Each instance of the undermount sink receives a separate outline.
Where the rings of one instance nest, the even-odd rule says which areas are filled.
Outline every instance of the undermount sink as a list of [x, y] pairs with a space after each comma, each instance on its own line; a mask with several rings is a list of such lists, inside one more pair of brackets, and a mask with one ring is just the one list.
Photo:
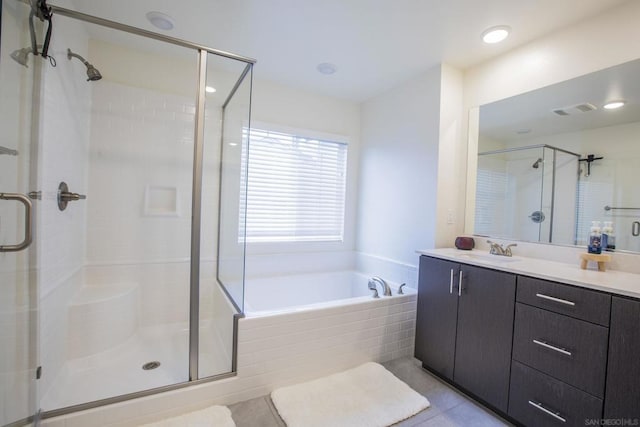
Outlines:
[[473, 260], [490, 262], [499, 263], [509, 263], [518, 261], [518, 259], [516, 258], [504, 256], [494, 255], [486, 253], [468, 253], [464, 254], [461, 254], [457, 256], [459, 258]]

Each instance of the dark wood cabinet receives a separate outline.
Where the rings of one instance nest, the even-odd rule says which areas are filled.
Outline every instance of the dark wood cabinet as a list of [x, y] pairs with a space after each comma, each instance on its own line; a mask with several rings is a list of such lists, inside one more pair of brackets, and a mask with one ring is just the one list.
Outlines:
[[518, 280], [517, 301], [557, 313], [605, 326], [609, 326], [611, 295], [597, 291], [589, 290], [536, 278], [519, 275]]
[[433, 258], [422, 256], [420, 262], [418, 305], [416, 332], [415, 356], [423, 362], [423, 366], [454, 382], [496, 408], [506, 412], [507, 407], [516, 285], [515, 275], [483, 268], [465, 265]]
[[520, 303], [516, 303], [515, 329], [513, 347], [513, 359], [518, 361], [600, 398], [604, 395], [607, 352], [607, 343], [609, 330], [605, 327]]
[[511, 361], [512, 335], [514, 322], [514, 310], [516, 287], [516, 275], [467, 265], [462, 265], [460, 270], [462, 290], [459, 298], [454, 377], [455, 382], [497, 408], [506, 412], [509, 392], [509, 368]]
[[640, 300], [632, 300], [614, 296], [612, 299], [608, 364], [606, 386], [604, 418], [610, 420], [618, 420], [629, 419], [638, 421], [640, 417]]
[[421, 255], [420, 262], [416, 328], [415, 355], [425, 367], [523, 426], [574, 426], [598, 423], [633, 423], [640, 419], [640, 300], [577, 286]]
[[456, 341], [456, 333], [458, 300], [457, 296], [459, 264], [444, 260], [421, 256], [420, 260], [415, 345], [415, 357], [422, 361], [424, 366], [448, 379], [453, 379], [454, 365], [454, 356]]
[[540, 427], [570, 426], [581, 427], [586, 425], [587, 420], [597, 421], [601, 420], [602, 406], [603, 401], [570, 385], [518, 362], [514, 360], [511, 375], [511, 393], [508, 414], [525, 426]]

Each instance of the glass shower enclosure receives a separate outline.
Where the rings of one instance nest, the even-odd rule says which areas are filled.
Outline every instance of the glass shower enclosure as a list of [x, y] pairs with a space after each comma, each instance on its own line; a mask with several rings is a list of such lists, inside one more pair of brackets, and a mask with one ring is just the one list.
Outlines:
[[536, 242], [549, 242], [572, 245], [576, 244], [579, 172], [579, 155], [547, 144], [482, 152], [478, 154], [475, 227], [475, 233], [480, 235]]
[[[0, 425], [31, 423], [39, 412], [48, 417], [235, 374], [237, 319], [243, 315], [244, 259], [244, 193], [240, 187], [246, 158], [239, 154], [248, 149], [253, 64], [255, 60], [51, 5], [53, 29], [47, 60], [40, 55], [47, 25], [37, 20], [30, 30], [31, 5], [17, 0], [3, 0], [0, 47], [0, 101], [2, 129], [0, 144], [0, 324], [4, 344], [0, 350]], [[16, 250], [28, 234], [31, 242]]]

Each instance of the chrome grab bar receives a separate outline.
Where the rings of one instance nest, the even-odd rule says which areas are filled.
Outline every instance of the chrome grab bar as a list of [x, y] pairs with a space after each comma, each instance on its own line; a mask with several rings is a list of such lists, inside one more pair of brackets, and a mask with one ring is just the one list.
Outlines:
[[566, 305], [575, 306], [574, 302], [562, 299], [549, 296], [544, 294], [536, 293], [536, 297], [564, 304]]
[[24, 239], [22, 242], [15, 245], [0, 245], [0, 252], [17, 252], [25, 249], [32, 243], [32, 217], [31, 213], [32, 209], [32, 201], [25, 195], [17, 193], [0, 193], [0, 200], [13, 200], [21, 202], [25, 207], [25, 226]]
[[566, 423], [566, 419], [560, 416], [559, 413], [551, 411], [551, 410], [544, 408], [544, 406], [540, 403], [529, 400], [528, 403], [532, 406], [548, 415], [549, 415], [560, 421], [564, 423]]
[[616, 210], [640, 210], [640, 208], [632, 207], [612, 207], [607, 205], [604, 208], [605, 211]]
[[572, 356], [572, 353], [562, 348], [549, 344], [546, 342], [541, 340], [533, 339], [533, 343], [534, 343], [541, 346], [555, 351], [564, 354], [568, 356]]

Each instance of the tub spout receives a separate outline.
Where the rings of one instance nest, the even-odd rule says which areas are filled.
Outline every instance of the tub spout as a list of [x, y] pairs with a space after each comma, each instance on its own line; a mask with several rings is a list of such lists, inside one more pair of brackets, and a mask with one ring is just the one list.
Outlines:
[[368, 283], [368, 286], [370, 290], [377, 290], [376, 285], [379, 283], [383, 291], [383, 295], [386, 296], [392, 296], [391, 289], [387, 283], [381, 278], [376, 276], [371, 278]]

